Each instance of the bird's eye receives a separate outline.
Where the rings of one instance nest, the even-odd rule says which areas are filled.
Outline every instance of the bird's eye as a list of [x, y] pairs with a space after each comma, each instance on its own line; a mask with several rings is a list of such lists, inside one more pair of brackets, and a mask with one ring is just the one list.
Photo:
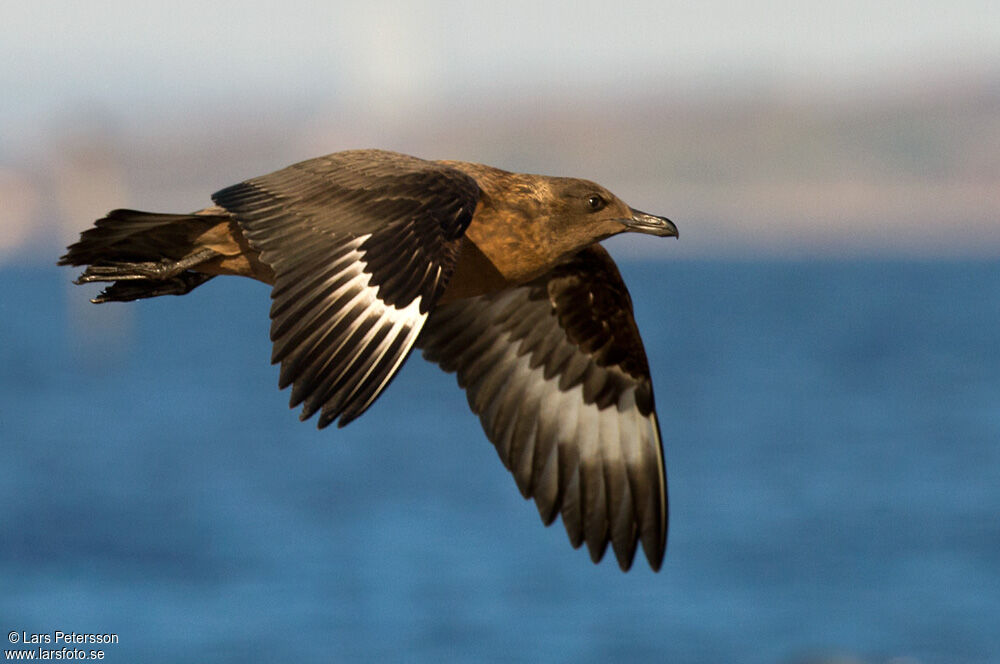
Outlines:
[[602, 209], [608, 204], [602, 196], [594, 194], [588, 197], [587, 202], [588, 206], [591, 211], [597, 211]]

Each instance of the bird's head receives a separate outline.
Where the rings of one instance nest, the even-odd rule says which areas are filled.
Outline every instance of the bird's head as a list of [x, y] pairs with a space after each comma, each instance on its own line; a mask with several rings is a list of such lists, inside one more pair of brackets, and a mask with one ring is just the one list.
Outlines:
[[510, 282], [520, 283], [538, 276], [562, 259], [606, 238], [625, 232], [638, 232], [665, 237], [678, 237], [678, 229], [669, 219], [645, 213], [632, 208], [605, 188], [591, 181], [574, 178], [514, 173], [476, 163], [445, 161], [440, 163], [464, 172], [474, 178], [482, 191], [473, 223], [465, 233]]
[[546, 178], [548, 186], [542, 197], [549, 212], [547, 223], [554, 236], [563, 238], [563, 242], [572, 238], [575, 244], [585, 246], [623, 232], [638, 232], [664, 237], [678, 237], [678, 229], [669, 219], [639, 211], [629, 206], [605, 188], [591, 181], [573, 178]]

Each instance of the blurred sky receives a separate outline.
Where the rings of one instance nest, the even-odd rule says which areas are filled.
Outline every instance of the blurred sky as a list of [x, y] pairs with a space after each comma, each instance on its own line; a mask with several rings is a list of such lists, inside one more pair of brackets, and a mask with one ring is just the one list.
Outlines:
[[556, 89], [632, 92], [651, 82], [665, 81], [693, 89], [788, 82], [819, 87], [885, 85], [896, 76], [915, 78], [929, 69], [1000, 68], [1000, 4], [994, 0], [884, 0], [734, 2], [718, 0], [684, 3], [656, 0], [615, 2], [510, 0], [500, 3], [473, 3], [443, 0], [419, 2], [282, 2], [177, 0], [166, 4], [119, 0], [92, 0], [88, 2], [35, 2], [4, 2], [0, 27], [0, 81], [7, 97], [1, 113], [23, 120], [58, 104], [98, 97], [116, 101], [132, 99], [147, 103], [169, 98], [214, 99], [266, 89], [269, 94], [314, 97], [346, 92], [393, 100], [430, 96], [446, 101], [471, 90], [491, 95], [506, 90], [546, 91]]
[[993, 0], [891, 0], [874, 3], [867, 0], [787, 0], [776, 2], [665, 2], [658, 0], [616, 2], [511, 0], [500, 3], [473, 3], [442, 0], [419, 2], [270, 2], [238, 1], [147, 3], [122, 0], [92, 0], [86, 3], [41, 1], [4, 3], [0, 39], [5, 113], [37, 111], [55, 103], [97, 95], [161, 99], [164, 93], [188, 98], [252, 91], [264, 86], [278, 94], [314, 94], [341, 88], [389, 97], [452, 95], [466, 86], [481, 90], [556, 87], [589, 90], [638, 87], [650, 79], [665, 79], [693, 87], [722, 85], [760, 78], [819, 84], [862, 84], [896, 72], [912, 77], [928, 67], [1000, 66], [1000, 4]]
[[[44, 201], [52, 197], [39, 173], [52, 167], [37, 155], [66, 151], [57, 134], [75, 122], [108, 134], [138, 136], [171, 133], [175, 143], [195, 143], [204, 137], [175, 130], [214, 116], [229, 118], [225, 137], [214, 131], [213, 153], [238, 140], [250, 146], [261, 137], [233, 130], [232, 113], [254, 116], [278, 109], [291, 114], [267, 121], [272, 141], [301, 142], [301, 133], [323, 128], [292, 126], [306, 118], [343, 112], [357, 130], [353, 137], [379, 147], [420, 149], [424, 144], [408, 139], [436, 123], [447, 135], [449, 118], [487, 104], [505, 114], [508, 103], [543, 113], [555, 103], [585, 105], [589, 113], [636, 113], [655, 100], [683, 100], [767, 94], [839, 100], [872, 98], [931, 87], [944, 97], [966, 81], [985, 81], [995, 95], [1000, 82], [1000, 3], [995, 0], [934, 1], [806, 0], [759, 2], [588, 1], [475, 3], [440, 0], [417, 2], [192, 1], [153, 3], [117, 0], [13, 2], [0, 2], [0, 195], [7, 201], [0, 225], [8, 239], [30, 235], [29, 224], [45, 224]], [[511, 145], [522, 145], [502, 167], [590, 168], [559, 173], [602, 177], [601, 160], [582, 161], [557, 141], [545, 148], [532, 137], [513, 135], [492, 139], [507, 145], [508, 153], [453, 144], [461, 152], [420, 156], [478, 159], [509, 155]], [[940, 200], [960, 218], [974, 216], [973, 236], [1000, 242], [987, 228], [997, 201], [975, 207], [993, 188], [995, 164], [975, 162], [942, 194], [927, 194], [927, 205]], [[202, 196], [233, 178], [253, 175], [220, 162], [211, 172], [219, 174]], [[728, 209], [746, 207], [735, 192], [722, 207], [680, 211], [715, 219]], [[340, 135], [321, 143], [323, 152], [349, 147]], [[376, 126], [404, 127], [388, 145]], [[904, 219], [912, 216], [906, 205], [886, 206], [887, 214]], [[713, 181], [690, 191], [689, 199], [705, 199]], [[798, 209], [801, 195], [785, 196], [784, 207]], [[611, 156], [602, 161], [610, 174], [622, 170]], [[660, 133], [663, 153], [679, 142]], [[168, 170], [166, 164], [139, 163], [137, 168]], [[295, 149], [288, 158], [314, 156], [311, 151]], [[760, 209], [759, 219], [775, 219], [775, 211]], [[902, 148], [918, 154], [926, 146], [906, 144]], [[981, 131], [963, 140], [982, 145]], [[496, 131], [487, 122], [480, 143]], [[121, 150], [139, 150], [128, 137]], [[633, 144], [610, 141], [633, 154]], [[284, 164], [261, 158], [261, 163], [276, 168]], [[912, 197], [908, 190], [897, 194], [897, 202]], [[753, 194], [770, 200], [770, 189]], [[669, 180], [669, 167], [655, 175]], [[587, 126], [571, 130], [583, 137]]]

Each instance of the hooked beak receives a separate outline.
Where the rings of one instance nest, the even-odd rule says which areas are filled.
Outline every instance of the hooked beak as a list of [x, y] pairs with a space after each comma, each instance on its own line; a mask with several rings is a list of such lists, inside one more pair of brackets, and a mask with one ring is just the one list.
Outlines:
[[632, 218], [620, 220], [629, 231], [645, 233], [665, 237], [679, 237], [679, 232], [675, 224], [665, 217], [661, 217], [645, 213], [629, 207], [632, 214]]

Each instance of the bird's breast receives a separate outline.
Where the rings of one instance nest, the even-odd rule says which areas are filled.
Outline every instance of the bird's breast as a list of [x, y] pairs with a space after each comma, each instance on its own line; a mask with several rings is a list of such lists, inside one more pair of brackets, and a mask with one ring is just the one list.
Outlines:
[[533, 230], [530, 220], [523, 219], [518, 215], [498, 212], [480, 207], [465, 232], [459, 252], [454, 273], [442, 298], [442, 302], [489, 293], [527, 282], [547, 272], [561, 258]]

